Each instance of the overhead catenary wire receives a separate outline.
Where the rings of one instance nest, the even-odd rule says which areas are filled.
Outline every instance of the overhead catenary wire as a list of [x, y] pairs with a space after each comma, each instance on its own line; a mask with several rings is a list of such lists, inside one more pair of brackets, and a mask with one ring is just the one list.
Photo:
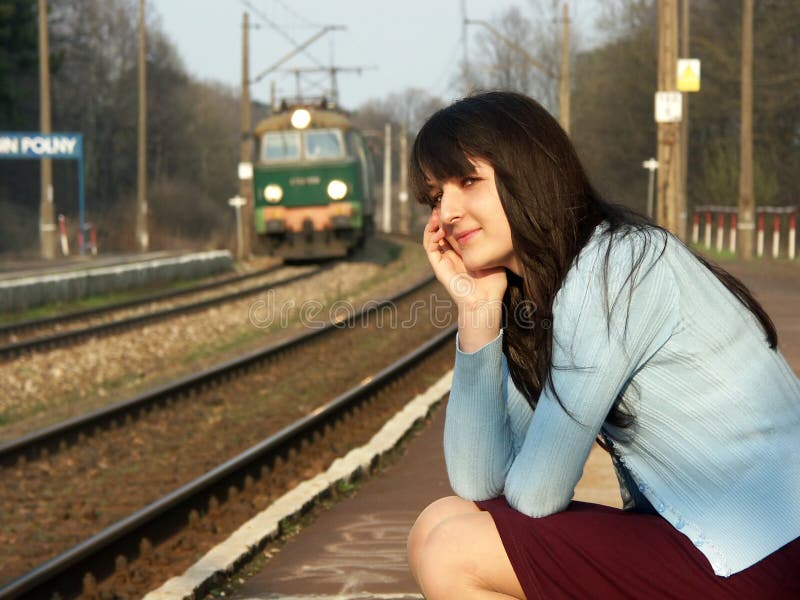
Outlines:
[[304, 26], [318, 28], [323, 26], [319, 24], [311, 22], [306, 18], [294, 11], [291, 7], [281, 0], [274, 0], [274, 2], [284, 9], [288, 13], [305, 24]]
[[[296, 48], [302, 45], [299, 43], [286, 33], [285, 30], [267, 16], [249, 0], [240, 0], [240, 2], [268, 25], [272, 29], [279, 34]], [[300, 51], [318, 66], [323, 67], [323, 63], [311, 54], [304, 48]]]

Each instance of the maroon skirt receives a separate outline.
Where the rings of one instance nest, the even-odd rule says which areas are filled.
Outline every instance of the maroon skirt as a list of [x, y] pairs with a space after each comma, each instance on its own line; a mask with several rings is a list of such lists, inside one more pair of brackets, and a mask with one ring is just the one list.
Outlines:
[[705, 600], [734, 598], [751, 600], [800, 598], [800, 537], [747, 569], [726, 578], [715, 575], [707, 559], [687, 538], [660, 516], [622, 511], [615, 508], [573, 501], [565, 511], [543, 518], [531, 518], [515, 510], [502, 498], [475, 503], [480, 509], [489, 512], [495, 523], [512, 566], [528, 600], [590, 599], [595, 598], [632, 599], [701, 598]]

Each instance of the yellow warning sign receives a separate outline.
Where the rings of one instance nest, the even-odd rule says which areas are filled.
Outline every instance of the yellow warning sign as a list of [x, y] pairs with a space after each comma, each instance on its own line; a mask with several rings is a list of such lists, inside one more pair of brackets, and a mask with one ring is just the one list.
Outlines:
[[677, 67], [677, 90], [683, 92], [696, 92], [700, 90], [700, 59], [679, 59]]

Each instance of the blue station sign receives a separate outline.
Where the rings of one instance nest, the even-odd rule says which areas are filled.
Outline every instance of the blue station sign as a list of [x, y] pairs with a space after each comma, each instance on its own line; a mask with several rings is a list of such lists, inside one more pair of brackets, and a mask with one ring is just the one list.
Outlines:
[[6, 132], [0, 132], [0, 158], [33, 159], [49, 158], [56, 159], [82, 159], [82, 134], [76, 133], [57, 133], [53, 134]]

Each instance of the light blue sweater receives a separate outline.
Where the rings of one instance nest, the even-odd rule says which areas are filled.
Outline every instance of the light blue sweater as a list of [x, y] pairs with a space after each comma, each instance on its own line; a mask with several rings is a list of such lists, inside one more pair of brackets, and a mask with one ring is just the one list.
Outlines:
[[[553, 381], [563, 403], [577, 420], [571, 419], [546, 388], [533, 412], [511, 379], [502, 349], [502, 335], [472, 354], [456, 350], [454, 380], [447, 409], [444, 444], [448, 474], [455, 493], [469, 500], [484, 500], [504, 494], [513, 508], [537, 518], [564, 510], [569, 503], [595, 438], [601, 432], [611, 440], [622, 475], [629, 476], [654, 509], [698, 546], [717, 575], [728, 576], [744, 569], [800, 536], [800, 382], [779, 352], [769, 349], [759, 322], [678, 240], [670, 236], [664, 254], [662, 234], [653, 235], [634, 283], [628, 312], [629, 283], [624, 282], [643, 246], [640, 232], [614, 242], [609, 262], [608, 297], [612, 302], [621, 291], [608, 334], [603, 265], [609, 237], [601, 223], [571, 268], [553, 303], [553, 365], [590, 368], [552, 370]], [[636, 419], [626, 436], [604, 421], [620, 391]]]

